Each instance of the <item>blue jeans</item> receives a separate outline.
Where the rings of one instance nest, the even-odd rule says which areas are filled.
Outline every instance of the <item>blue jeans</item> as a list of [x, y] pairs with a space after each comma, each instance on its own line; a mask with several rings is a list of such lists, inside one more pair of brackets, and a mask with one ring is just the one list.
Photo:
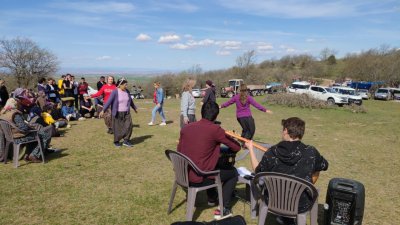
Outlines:
[[156, 112], [160, 112], [159, 113], [162, 119], [162, 122], [166, 122], [166, 120], [163, 110], [162, 104], [159, 105], [161, 106], [157, 106], [157, 105], [153, 108], [152, 113], [152, 118], [151, 122], [155, 122]]

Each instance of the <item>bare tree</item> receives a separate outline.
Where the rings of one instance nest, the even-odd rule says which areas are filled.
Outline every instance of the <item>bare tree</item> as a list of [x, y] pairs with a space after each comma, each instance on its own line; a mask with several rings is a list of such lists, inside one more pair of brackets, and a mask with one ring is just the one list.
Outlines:
[[248, 79], [250, 75], [251, 69], [254, 67], [256, 54], [255, 50], [245, 52], [242, 56], [237, 57], [236, 63], [238, 68], [239, 75], [241, 75], [244, 79]]
[[42, 77], [45, 77], [56, 72], [58, 69], [58, 64], [57, 57], [52, 53], [46, 50], [39, 47], [36, 43], [29, 39], [23, 38], [14, 38], [16, 39], [6, 40], [4, 39], [0, 40], [0, 68], [4, 68], [14, 76], [19, 87], [23, 86], [28, 87], [32, 81], [37, 80]]
[[333, 49], [325, 48], [322, 50], [321, 49], [320, 56], [321, 61], [325, 61], [331, 56], [335, 56], [337, 53], [337, 51]]

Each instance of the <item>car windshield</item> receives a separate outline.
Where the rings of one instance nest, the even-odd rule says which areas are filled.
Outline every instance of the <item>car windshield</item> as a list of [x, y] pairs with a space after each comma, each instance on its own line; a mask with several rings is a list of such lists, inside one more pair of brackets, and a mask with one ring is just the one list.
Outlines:
[[369, 91], [365, 89], [361, 89], [357, 91], [360, 93], [367, 93]]
[[388, 93], [388, 90], [386, 89], [379, 89], [378, 88], [377, 93]]
[[355, 95], [355, 91], [353, 90], [342, 89], [338, 89], [338, 92], [345, 95]]
[[311, 86], [309, 85], [304, 85], [296, 84], [292, 84], [292, 88], [295, 89], [307, 89]]

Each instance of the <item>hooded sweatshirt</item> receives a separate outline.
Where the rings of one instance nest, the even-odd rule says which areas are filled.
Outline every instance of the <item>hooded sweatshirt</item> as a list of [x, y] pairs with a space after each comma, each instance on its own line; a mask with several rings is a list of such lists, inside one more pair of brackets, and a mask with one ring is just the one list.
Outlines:
[[[306, 145], [300, 141], [282, 141], [276, 145], [272, 146], [270, 150], [266, 152], [256, 169], [256, 173], [263, 172], [277, 172], [295, 176], [303, 179], [312, 182], [312, 173], [319, 171], [324, 171], [328, 169], [328, 162], [323, 158], [315, 147], [308, 145]], [[300, 199], [299, 212], [306, 212], [312, 204], [309, 196], [305, 193], [303, 193]]]

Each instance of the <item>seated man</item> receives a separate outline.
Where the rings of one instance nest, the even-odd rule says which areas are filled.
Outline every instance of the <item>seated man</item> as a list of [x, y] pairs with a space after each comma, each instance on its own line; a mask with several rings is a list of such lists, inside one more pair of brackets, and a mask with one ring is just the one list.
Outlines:
[[83, 94], [83, 100], [81, 100], [80, 105], [80, 114], [86, 118], [90, 118], [94, 117], [95, 109], [90, 99], [90, 97], [87, 93]]
[[69, 121], [78, 119], [78, 117], [75, 111], [75, 109], [73, 105], [74, 104], [73, 100], [68, 100], [66, 103], [66, 105], [63, 105], [61, 109], [62, 115], [65, 119], [66, 117], [67, 121]]
[[[247, 142], [246, 145], [250, 151], [251, 163], [253, 168], [256, 173], [263, 172], [277, 172], [292, 175], [303, 179], [310, 182], [313, 182], [312, 178], [314, 174], [319, 174], [319, 172], [328, 169], [328, 162], [323, 158], [315, 147], [302, 143], [301, 140], [305, 131], [305, 122], [297, 117], [293, 117], [282, 121], [283, 130], [282, 133], [282, 141], [270, 148], [264, 155], [261, 162], [258, 162], [254, 153], [252, 141]], [[299, 208], [299, 214], [308, 211], [312, 205], [311, 200], [306, 193], [303, 193], [300, 199]], [[281, 218], [285, 224], [294, 224], [294, 219]]]
[[[240, 151], [240, 145], [235, 141], [227, 137], [224, 130], [218, 125], [214, 123], [219, 113], [219, 105], [210, 101], [203, 105], [201, 110], [202, 118], [200, 121], [190, 124], [181, 129], [178, 147], [178, 151], [190, 158], [202, 171], [211, 171], [217, 169], [216, 167], [220, 154], [220, 144], [224, 144], [232, 150], [235, 151]], [[215, 213], [216, 217], [222, 218], [231, 215], [230, 205], [231, 197], [238, 179], [238, 175], [236, 170], [233, 166], [231, 169], [221, 169], [220, 172], [221, 180], [223, 184], [223, 201], [224, 207], [222, 215], [218, 209]], [[211, 177], [203, 177], [199, 176], [193, 171], [189, 171], [189, 177], [190, 185], [199, 187], [208, 185], [214, 183], [214, 179]], [[208, 189], [207, 193], [209, 200], [209, 204], [212, 203], [217, 202], [217, 194], [215, 189]]]

